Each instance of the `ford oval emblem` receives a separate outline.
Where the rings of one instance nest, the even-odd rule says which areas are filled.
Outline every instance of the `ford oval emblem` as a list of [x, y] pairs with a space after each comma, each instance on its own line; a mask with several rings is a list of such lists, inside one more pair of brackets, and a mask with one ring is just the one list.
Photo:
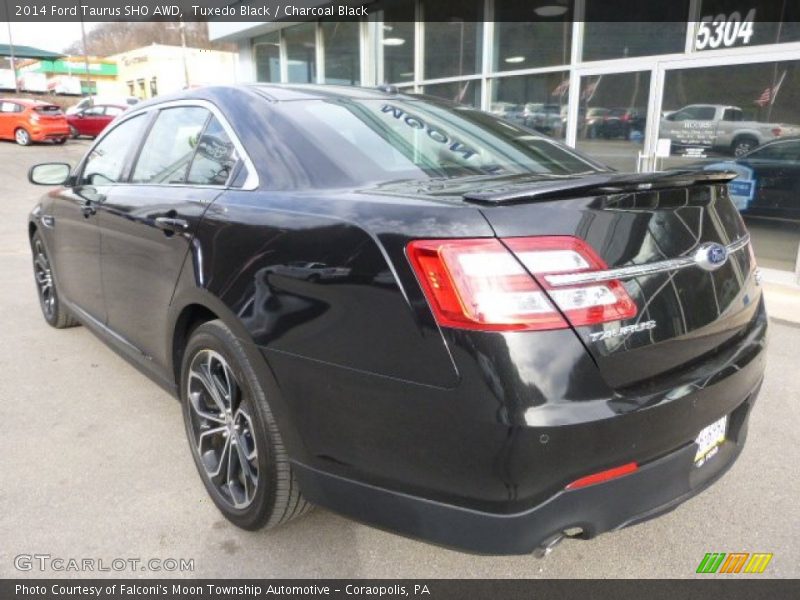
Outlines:
[[726, 247], [720, 244], [711, 242], [701, 245], [695, 253], [694, 258], [697, 265], [707, 271], [713, 271], [721, 267], [726, 263], [728, 256], [728, 251]]

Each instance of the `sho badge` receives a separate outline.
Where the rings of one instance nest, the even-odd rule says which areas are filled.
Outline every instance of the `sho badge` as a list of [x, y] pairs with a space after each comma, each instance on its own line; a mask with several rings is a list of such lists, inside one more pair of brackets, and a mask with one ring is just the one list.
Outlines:
[[590, 340], [593, 342], [624, 336], [632, 333], [654, 329], [658, 323], [654, 320], [644, 322], [615, 329], [592, 333], [590, 335]]

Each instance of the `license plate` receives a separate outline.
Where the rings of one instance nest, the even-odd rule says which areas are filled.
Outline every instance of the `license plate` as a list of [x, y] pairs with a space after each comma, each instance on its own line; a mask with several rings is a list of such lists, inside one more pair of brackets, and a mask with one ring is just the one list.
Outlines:
[[727, 416], [725, 416], [706, 427], [699, 433], [695, 440], [698, 447], [695, 457], [695, 465], [699, 467], [712, 458], [717, 452], [720, 445], [724, 442], [727, 425]]

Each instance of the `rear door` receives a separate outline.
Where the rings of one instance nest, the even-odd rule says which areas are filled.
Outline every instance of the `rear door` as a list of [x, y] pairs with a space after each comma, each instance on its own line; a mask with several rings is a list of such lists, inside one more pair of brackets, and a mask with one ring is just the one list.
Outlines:
[[105, 112], [105, 106], [93, 106], [82, 112], [79, 118], [79, 130], [81, 134], [94, 137], [100, 134], [106, 123]]
[[109, 326], [161, 367], [167, 366], [165, 335], [167, 313], [177, 279], [198, 223], [207, 207], [224, 189], [238, 159], [238, 155], [227, 132], [210, 110], [201, 106], [175, 106], [158, 111], [126, 183], [116, 187], [103, 204], [99, 215], [103, 253], [102, 264], [103, 286], [107, 301]]

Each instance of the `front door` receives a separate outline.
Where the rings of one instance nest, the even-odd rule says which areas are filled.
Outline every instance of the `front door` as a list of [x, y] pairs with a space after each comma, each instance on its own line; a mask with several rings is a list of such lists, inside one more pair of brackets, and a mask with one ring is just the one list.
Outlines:
[[75, 186], [62, 191], [53, 206], [52, 223], [53, 230], [51, 256], [54, 261], [60, 291], [67, 300], [101, 323], [106, 321], [106, 313], [101, 278], [101, 253], [100, 236], [96, 212], [123, 176], [124, 168], [140, 138], [145, 121], [143, 116], [129, 120], [113, 130], [93, 147], [86, 158]]
[[197, 226], [205, 210], [223, 190], [237, 158], [229, 139], [217, 121], [207, 109], [195, 105], [161, 109], [147, 136], [127, 184], [116, 187], [103, 204], [99, 215], [103, 250], [103, 284], [107, 301], [109, 326], [153, 361], [156, 367], [166, 368], [167, 312], [177, 280]]

